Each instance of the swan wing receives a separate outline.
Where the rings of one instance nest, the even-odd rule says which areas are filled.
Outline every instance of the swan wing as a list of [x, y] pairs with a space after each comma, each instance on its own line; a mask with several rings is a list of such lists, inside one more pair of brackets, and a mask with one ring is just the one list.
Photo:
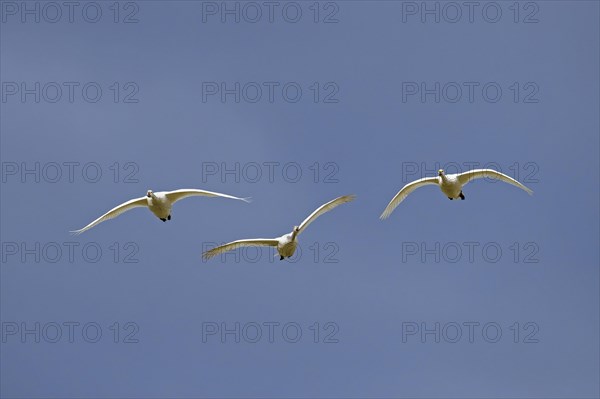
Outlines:
[[306, 227], [320, 216], [325, 213], [344, 203], [350, 202], [355, 199], [356, 195], [346, 195], [337, 198], [333, 200], [322, 205], [313, 212], [299, 225], [298, 230], [299, 235]]
[[491, 169], [477, 169], [462, 173], [458, 175], [458, 179], [462, 186], [475, 179], [486, 178], [494, 178], [500, 180], [517, 187], [525, 191], [530, 195], [532, 195], [533, 191], [516, 180], [504, 174]]
[[240, 247], [253, 246], [278, 246], [279, 241], [275, 239], [269, 239], [260, 238], [256, 239], [246, 239], [234, 241], [214, 248], [204, 252], [203, 257], [205, 259], [209, 259], [219, 254], [233, 250]]
[[240, 200], [246, 202], [250, 202], [250, 198], [241, 198], [225, 194], [203, 190], [197, 189], [180, 189], [172, 191], [168, 192], [165, 192], [165, 195], [170, 202], [174, 203], [184, 198], [192, 196], [196, 196], [219, 197]]
[[426, 177], [414, 181], [405, 185], [392, 199], [384, 210], [380, 217], [381, 220], [387, 219], [398, 205], [411, 193], [418, 188], [428, 185], [438, 185], [438, 177]]
[[79, 230], [71, 231], [71, 233], [78, 235], [107, 220], [112, 219], [127, 211], [137, 207], [147, 207], [147, 202], [146, 197], [140, 197], [142, 198], [133, 199], [126, 202], [112, 209], [106, 213]]

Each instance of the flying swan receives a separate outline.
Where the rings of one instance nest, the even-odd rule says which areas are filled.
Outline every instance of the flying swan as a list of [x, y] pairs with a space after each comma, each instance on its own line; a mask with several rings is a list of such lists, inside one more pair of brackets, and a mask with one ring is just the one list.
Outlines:
[[277, 238], [269, 239], [260, 238], [256, 239], [247, 239], [234, 241], [214, 248], [205, 252], [203, 255], [204, 259], [209, 259], [219, 254], [244, 246], [271, 246], [276, 247], [281, 259], [292, 257], [297, 247], [297, 242], [296, 237], [311, 223], [323, 214], [344, 203], [352, 201], [355, 197], [355, 195], [342, 196], [322, 205], [311, 214], [298, 226], [294, 226], [292, 232]]
[[489, 177], [490, 178], [495, 178], [520, 188], [532, 196], [533, 191], [514, 179], [506, 175], [491, 169], [477, 169], [458, 174], [444, 174], [444, 169], [439, 169], [437, 177], [428, 177], [419, 179], [404, 186], [393, 198], [380, 216], [381, 220], [387, 219], [398, 205], [410, 194], [416, 189], [426, 185], [438, 185], [441, 191], [451, 200], [458, 199], [464, 200], [465, 197], [462, 191], [462, 187], [472, 180]]
[[225, 194], [196, 189], [181, 189], [173, 191], [158, 192], [154, 193], [152, 190], [148, 190], [146, 196], [139, 198], [130, 200], [114, 208], [81, 229], [70, 232], [76, 234], [80, 234], [107, 220], [112, 219], [129, 210], [138, 207], [147, 207], [155, 215], [164, 222], [171, 219], [171, 209], [174, 203], [186, 197], [195, 196], [220, 197], [250, 202], [250, 198], [240, 198]]

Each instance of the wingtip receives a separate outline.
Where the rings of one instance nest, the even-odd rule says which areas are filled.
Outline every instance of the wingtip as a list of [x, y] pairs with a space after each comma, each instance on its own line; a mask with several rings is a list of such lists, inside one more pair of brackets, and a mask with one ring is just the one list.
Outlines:
[[383, 221], [384, 220], [388, 219], [391, 214], [391, 212], [387, 213], [389, 212], [384, 211], [379, 217], [379, 219]]
[[241, 200], [247, 203], [252, 203], [252, 197], [243, 197], [245, 198], [241, 198]]

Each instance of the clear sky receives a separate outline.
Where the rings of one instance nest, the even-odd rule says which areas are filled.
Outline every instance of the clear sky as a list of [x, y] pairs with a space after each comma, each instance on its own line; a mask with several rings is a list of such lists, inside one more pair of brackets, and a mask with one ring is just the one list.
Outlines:
[[[238, 3], [167, 1], [51, 3], [2, 1], [0, 30], [1, 130], [1, 396], [6, 397], [577, 397], [599, 397], [599, 4], [595, 1], [477, 2], [473, 7], [458, 3], [373, 1]], [[481, 180], [465, 186], [466, 201], [449, 201], [433, 186], [415, 191], [385, 222], [377, 219], [391, 198], [405, 183], [444, 167], [450, 172], [474, 167], [492, 166], [522, 181], [535, 192], [533, 196], [506, 184]], [[280, 262], [268, 250], [242, 252], [204, 262], [200, 254], [211, 245], [241, 238], [275, 237], [288, 232], [321, 203], [351, 192], [358, 198], [321, 217], [300, 236], [302, 255]], [[171, 222], [163, 223], [145, 209], [135, 209], [76, 237], [68, 235], [116, 205], [147, 191], [198, 188], [254, 198], [251, 204], [222, 199], [190, 198], [176, 204]]]

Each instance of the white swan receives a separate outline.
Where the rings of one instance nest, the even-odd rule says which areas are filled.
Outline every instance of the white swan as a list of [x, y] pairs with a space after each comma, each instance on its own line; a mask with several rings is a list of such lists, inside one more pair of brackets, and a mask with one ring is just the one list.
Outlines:
[[247, 239], [234, 241], [214, 248], [205, 252], [203, 255], [204, 259], [209, 259], [219, 254], [244, 246], [271, 246], [276, 247], [281, 259], [292, 257], [297, 247], [297, 242], [296, 238], [306, 227], [320, 216], [341, 204], [352, 201], [356, 195], [345, 195], [337, 198], [319, 207], [311, 214], [298, 226], [294, 226], [292, 232], [277, 238], [269, 239], [260, 238], [256, 239]]
[[130, 200], [114, 208], [81, 229], [70, 232], [76, 234], [80, 234], [102, 222], [114, 218], [131, 209], [138, 207], [146, 207], [160, 219], [164, 222], [171, 219], [171, 208], [174, 203], [186, 197], [195, 196], [221, 197], [250, 202], [250, 198], [240, 198], [224, 194], [196, 189], [182, 189], [174, 191], [158, 192], [154, 193], [152, 190], [148, 190], [146, 196], [139, 198]]
[[532, 195], [533, 191], [514, 179], [506, 175], [491, 169], [477, 169], [458, 174], [444, 174], [444, 169], [439, 169], [437, 177], [428, 177], [416, 180], [406, 185], [394, 196], [381, 215], [380, 219], [387, 219], [398, 205], [410, 194], [417, 188], [427, 185], [438, 185], [443, 193], [451, 200], [459, 198], [464, 201], [465, 197], [462, 192], [462, 187], [472, 180], [486, 177], [498, 179], [505, 182], [520, 188]]

